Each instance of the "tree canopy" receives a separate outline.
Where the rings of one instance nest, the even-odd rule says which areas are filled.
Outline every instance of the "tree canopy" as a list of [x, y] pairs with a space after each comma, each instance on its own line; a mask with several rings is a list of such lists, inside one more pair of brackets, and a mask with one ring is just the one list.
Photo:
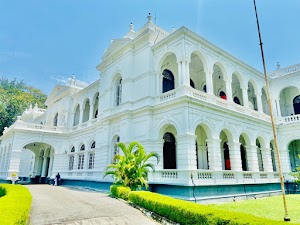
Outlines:
[[37, 103], [40, 108], [45, 108], [44, 104], [47, 98], [47, 96], [40, 90], [31, 86], [26, 85], [23, 81], [18, 81], [15, 79], [11, 80], [11, 81], [5, 78], [0, 78], [0, 136], [3, 134], [4, 127], [8, 127], [13, 124], [17, 117], [22, 114], [24, 110], [30, 106], [30, 104], [34, 104]]

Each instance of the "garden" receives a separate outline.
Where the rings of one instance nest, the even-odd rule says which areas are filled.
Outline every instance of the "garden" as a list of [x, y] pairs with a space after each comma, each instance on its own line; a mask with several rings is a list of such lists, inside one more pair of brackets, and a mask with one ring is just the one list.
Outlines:
[[148, 186], [147, 179], [147, 175], [150, 167], [154, 171], [154, 165], [147, 162], [150, 158], [155, 157], [159, 161], [158, 155], [153, 152], [147, 154], [142, 145], [136, 142], [132, 142], [127, 148], [125, 144], [119, 142], [118, 146], [121, 150], [122, 154], [117, 154], [114, 159], [114, 163], [108, 166], [106, 170], [106, 175], [112, 175], [115, 180], [115, 184], [111, 186], [111, 192], [114, 197], [121, 198], [131, 203], [155, 213], [160, 216], [183, 225], [212, 224], [252, 225], [253, 224], [261, 225], [291, 224], [300, 224], [300, 219], [299, 215], [300, 207], [299, 201], [300, 195], [287, 195], [287, 202], [290, 207], [290, 211], [291, 222], [283, 222], [284, 214], [282, 196], [277, 196], [259, 199], [247, 200], [237, 202], [215, 205], [203, 205], [185, 201], [162, 195], [146, 191], [142, 191], [143, 186], [147, 191]]
[[27, 224], [27, 223], [29, 219], [30, 208], [32, 199], [32, 197], [28, 189], [20, 185], [2, 184], [0, 184], [0, 210], [1, 214], [0, 219], [0, 224], [3, 225], [13, 225], [17, 224], [20, 225]]

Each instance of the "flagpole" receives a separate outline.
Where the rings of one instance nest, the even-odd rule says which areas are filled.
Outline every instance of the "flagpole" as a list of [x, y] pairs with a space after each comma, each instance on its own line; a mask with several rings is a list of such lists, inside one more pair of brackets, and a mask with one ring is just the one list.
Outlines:
[[285, 191], [284, 184], [284, 180], [282, 172], [281, 162], [280, 158], [280, 154], [278, 146], [278, 142], [277, 137], [275, 125], [273, 112], [272, 108], [270, 91], [269, 86], [268, 77], [266, 72], [266, 68], [264, 56], [263, 45], [260, 30], [258, 16], [256, 6], [256, 1], [254, 0], [254, 5], [256, 17], [258, 32], [260, 44], [261, 53], [263, 66], [264, 71], [264, 75], [266, 84], [266, 88], [268, 100], [269, 110], [270, 108], [270, 114], [272, 126], [273, 133], [275, 145], [275, 149], [278, 162], [279, 171], [281, 187], [285, 213], [284, 221], [290, 221], [290, 219], [288, 215], [288, 211], [286, 201]]

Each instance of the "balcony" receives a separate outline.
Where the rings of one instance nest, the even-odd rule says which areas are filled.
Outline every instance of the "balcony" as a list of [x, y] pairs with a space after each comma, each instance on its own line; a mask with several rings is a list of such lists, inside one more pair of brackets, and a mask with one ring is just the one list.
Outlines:
[[222, 99], [219, 97], [212, 95], [206, 93], [187, 86], [182, 86], [180, 87], [162, 94], [156, 99], [156, 104], [162, 103], [171, 100], [184, 96], [188, 96], [193, 98], [193, 99], [201, 101], [201, 102], [223, 108], [224, 110], [228, 110], [240, 113], [246, 115], [269, 122], [271, 122], [270, 116], [262, 112], [259, 112], [252, 109], [251, 108], [242, 106], [230, 101]]
[[296, 114], [298, 115], [293, 115], [285, 117], [283, 117], [279, 119], [279, 123], [283, 124], [283, 125], [287, 124], [296, 123], [300, 123], [300, 114]]
[[[280, 182], [279, 173], [275, 172], [263, 172], [241, 171], [232, 171], [228, 170], [224, 171], [200, 170], [196, 170], [192, 171], [188, 170], [181, 170], [173, 169], [175, 170], [168, 169], [170, 170], [158, 170], [154, 172], [149, 172], [149, 184], [158, 184], [181, 185], [185, 185], [190, 186], [195, 184], [197, 186], [218, 185], [247, 184], [270, 183], [275, 183]], [[191, 178], [191, 177], [193, 177], [193, 182]]]
[[64, 127], [52, 126], [37, 124], [30, 123], [24, 122], [20, 120], [17, 120], [13, 125], [8, 128], [5, 128], [3, 134], [5, 134], [11, 130], [13, 129], [22, 130], [29, 130], [34, 131], [47, 132], [62, 133], [66, 131], [66, 130]]

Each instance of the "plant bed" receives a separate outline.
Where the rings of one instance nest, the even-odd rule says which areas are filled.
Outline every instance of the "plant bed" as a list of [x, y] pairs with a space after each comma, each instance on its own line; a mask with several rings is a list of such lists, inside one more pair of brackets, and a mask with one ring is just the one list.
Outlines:
[[198, 204], [176, 199], [158, 194], [149, 192], [141, 191], [133, 191], [129, 193], [129, 201], [142, 207], [159, 215], [167, 218], [175, 222], [179, 223], [183, 225], [218, 224], [227, 225], [268, 225], [272, 224], [273, 225], [286, 224], [285, 222], [277, 221], [264, 218], [258, 217], [244, 213], [238, 212], [232, 212], [227, 210], [217, 209], [211, 206], [203, 205]]
[[13, 225], [17, 224], [20, 225], [27, 224], [28, 221], [32, 197], [28, 189], [20, 185], [0, 184], [0, 190], [2, 190], [0, 194], [3, 193], [5, 194], [0, 198], [0, 224], [7, 225]]

